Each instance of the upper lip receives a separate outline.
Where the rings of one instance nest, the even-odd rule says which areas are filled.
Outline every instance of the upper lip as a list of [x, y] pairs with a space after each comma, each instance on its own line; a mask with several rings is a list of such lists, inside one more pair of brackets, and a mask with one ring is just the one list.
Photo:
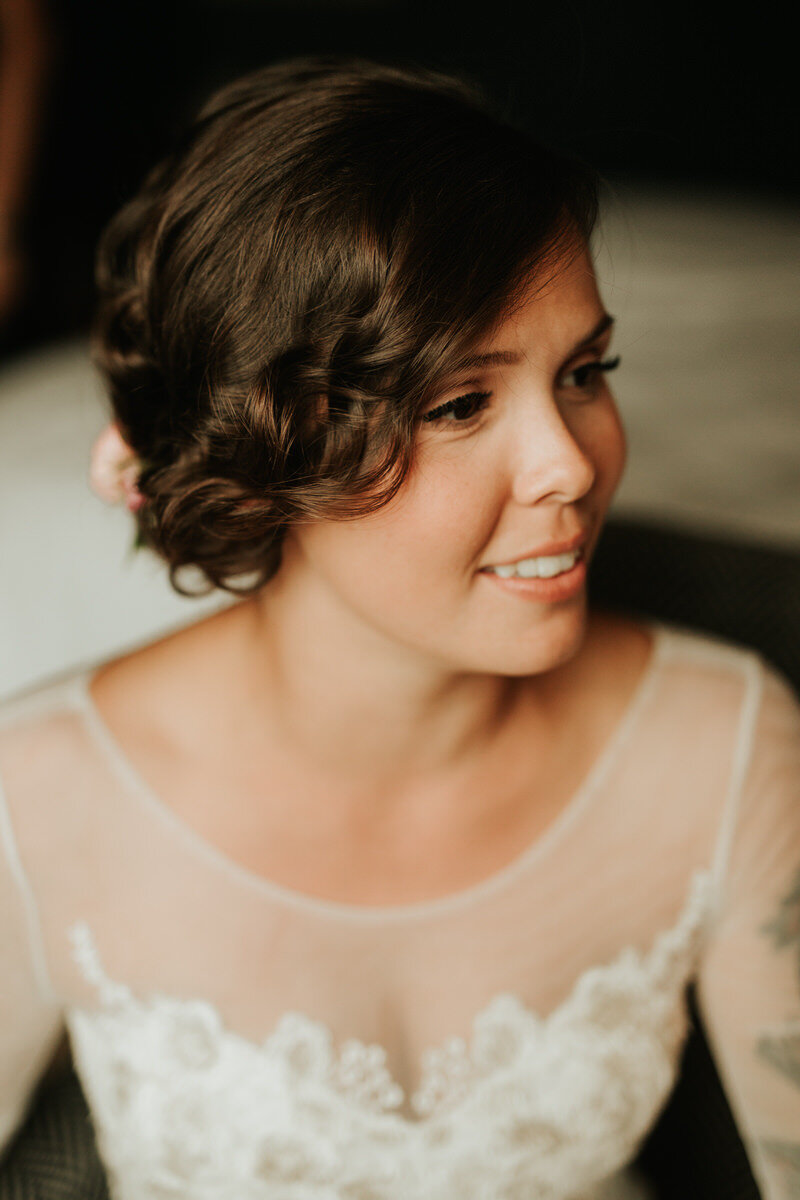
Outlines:
[[531, 558], [546, 556], [553, 556], [569, 552], [583, 547], [588, 539], [588, 531], [583, 531], [570, 539], [559, 542], [551, 541], [517, 556], [506, 558], [494, 563], [485, 564], [486, 568], [502, 565], [510, 565]]

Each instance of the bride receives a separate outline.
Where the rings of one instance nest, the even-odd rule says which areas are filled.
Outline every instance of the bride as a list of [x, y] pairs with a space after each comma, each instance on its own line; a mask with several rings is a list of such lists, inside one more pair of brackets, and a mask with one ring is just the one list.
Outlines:
[[590, 250], [597, 186], [591, 170], [532, 141], [468, 82], [418, 67], [319, 56], [277, 63], [221, 89], [109, 227], [99, 249], [95, 357], [108, 386], [114, 420], [94, 448], [92, 483], [102, 495], [127, 501], [139, 544], [161, 556], [178, 591], [199, 585], [233, 592], [234, 605], [136, 650], [61, 678], [5, 704], [0, 749], [4, 794], [0, 971], [9, 983], [0, 1005], [0, 1145], [18, 1128], [57, 1039], [66, 1027], [115, 1197], [469, 1200], [648, 1194], [630, 1165], [673, 1086], [688, 1025], [683, 991], [695, 976], [718, 1065], [765, 1197], [786, 1197], [798, 1183], [797, 991], [786, 927], [800, 868], [800, 705], [784, 678], [754, 651], [684, 629], [595, 609], [588, 598], [592, 556], [627, 457], [624, 432], [610, 387], [614, 324], [597, 287]]

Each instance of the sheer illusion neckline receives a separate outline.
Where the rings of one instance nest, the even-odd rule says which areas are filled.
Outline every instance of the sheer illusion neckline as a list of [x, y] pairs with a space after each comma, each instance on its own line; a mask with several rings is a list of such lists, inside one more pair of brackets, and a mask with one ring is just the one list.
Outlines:
[[587, 807], [627, 743], [655, 686], [669, 630], [661, 621], [637, 617], [638, 623], [652, 634], [652, 642], [646, 665], [617, 723], [579, 785], [552, 821], [511, 861], [476, 883], [443, 896], [408, 904], [371, 906], [325, 899], [280, 884], [238, 862], [216, 846], [179, 816], [149, 785], [123, 750], [102, 717], [91, 694], [91, 684], [100, 664], [79, 671], [75, 680], [80, 707], [90, 733], [114, 771], [162, 822], [166, 823], [189, 846], [217, 868], [248, 886], [285, 904], [325, 918], [359, 922], [391, 922], [419, 919], [450, 913], [492, 894], [511, 883], [530, 866], [558, 843]]
[[[431, 1127], [457, 1116], [460, 1102], [473, 1103], [498, 1073], [517, 1065], [526, 1072], [553, 1066], [552, 1049], [562, 1038], [567, 1054], [574, 1055], [574, 1029], [595, 1030], [600, 1051], [608, 1034], [609, 998], [621, 1030], [625, 1027], [627, 999], [636, 1016], [624, 1040], [632, 1051], [649, 1014], [657, 1043], [672, 1043], [676, 1031], [682, 1036], [683, 1020], [676, 1026], [670, 1009], [695, 964], [695, 955], [703, 940], [715, 889], [711, 870], [699, 867], [692, 872], [676, 921], [656, 933], [643, 950], [629, 943], [603, 962], [590, 965], [576, 976], [563, 998], [547, 1013], [528, 1003], [518, 991], [495, 992], [473, 1017], [466, 1037], [457, 1036], [426, 1046], [415, 1063], [415, 1085], [403, 1087], [387, 1065], [387, 1049], [380, 1041], [366, 1042], [355, 1036], [337, 1038], [332, 1025], [297, 1008], [284, 1012], [261, 1039], [236, 1032], [210, 1000], [180, 998], [157, 990], [141, 993], [107, 974], [89, 923], [78, 920], [69, 929], [73, 960], [95, 995], [104, 1018], [123, 1022], [111, 1035], [114, 1047], [130, 1046], [131, 1018], [141, 1026], [166, 1018], [179, 1059], [196, 1070], [198, 1049], [202, 1057], [225, 1045], [243, 1054], [277, 1058], [293, 1078], [323, 1080], [331, 1101], [352, 1099], [408, 1136], [425, 1135]], [[94, 1014], [76, 1005], [70, 1012], [70, 1023], [94, 1020]], [[582, 1052], [591, 1058], [592, 1048], [583, 1037]], [[651, 1070], [650, 1079], [657, 1082], [660, 1072]]]

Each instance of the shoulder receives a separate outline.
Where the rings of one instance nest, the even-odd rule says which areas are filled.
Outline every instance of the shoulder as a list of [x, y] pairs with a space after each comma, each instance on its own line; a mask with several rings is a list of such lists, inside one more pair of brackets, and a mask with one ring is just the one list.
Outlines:
[[[757, 721], [764, 725], [771, 719], [793, 726], [800, 718], [800, 700], [797, 689], [784, 672], [758, 649], [741, 641], [679, 623], [617, 614], [592, 614], [606, 652], [597, 656], [600, 663], [629, 663], [635, 676], [637, 660], [641, 673], [646, 673], [648, 663], [658, 680], [664, 713], [670, 710], [682, 716], [682, 723], [710, 733], [736, 725], [740, 735], [753, 734]], [[643, 640], [649, 640], [649, 652], [642, 652]]]
[[753, 714], [768, 709], [779, 710], [791, 719], [796, 719], [800, 712], [800, 692], [785, 671], [757, 648], [740, 641], [673, 623], [658, 623], [661, 635], [661, 647], [664, 658], [674, 664], [676, 672], [682, 674], [687, 683], [715, 676], [721, 681], [728, 680], [738, 681], [738, 688], [743, 700], [747, 702]]
[[592, 610], [587, 626], [586, 659], [590, 667], [589, 676], [613, 676], [617, 681], [629, 676], [632, 681], [650, 674], [656, 674], [659, 667], [670, 667], [660, 673], [676, 688], [690, 688], [715, 676], [721, 681], [741, 681], [760, 669], [769, 669], [769, 665], [755, 648], [718, 635], [677, 623], [623, 613]]
[[755, 647], [738, 640], [680, 623], [652, 618], [637, 618], [623, 614], [603, 614], [599, 617], [612, 629], [618, 631], [621, 646], [646, 634], [650, 635], [655, 656], [672, 665], [676, 674], [681, 674], [688, 682], [695, 676], [712, 673], [744, 679], [753, 676], [763, 677], [772, 686], [791, 687], [783, 673]]
[[206, 709], [212, 699], [226, 692], [223, 681], [235, 680], [247, 651], [247, 641], [241, 635], [242, 624], [246, 624], [246, 605], [226, 603], [221, 610], [169, 631], [162, 636], [98, 664], [91, 672], [87, 685], [90, 712], [102, 714], [102, 723], [114, 730], [125, 730], [127, 739], [133, 744], [166, 746], [183, 744], [193, 739], [190, 731], [199, 716], [198, 698], [203, 698]]
[[80, 780], [86, 760], [81, 703], [82, 671], [70, 672], [15, 692], [0, 701], [0, 822], [7, 842], [12, 829], [37, 829], [46, 831], [54, 810], [64, 802], [72, 780]]
[[0, 735], [13, 729], [29, 727], [65, 712], [73, 710], [79, 702], [80, 692], [85, 674], [85, 668], [75, 668], [68, 671], [0, 696]]

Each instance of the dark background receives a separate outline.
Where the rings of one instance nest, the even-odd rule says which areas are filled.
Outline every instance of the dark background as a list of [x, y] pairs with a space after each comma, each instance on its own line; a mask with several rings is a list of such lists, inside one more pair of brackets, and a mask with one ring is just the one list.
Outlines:
[[51, 68], [36, 172], [24, 226], [30, 272], [25, 298], [1, 338], [5, 358], [38, 343], [86, 329], [92, 306], [92, 251], [101, 227], [167, 146], [173, 133], [214, 86], [267, 62], [299, 53], [348, 52], [402, 59], [467, 72], [485, 83], [510, 112], [543, 139], [588, 159], [611, 179], [719, 188], [723, 193], [797, 199], [794, 75], [788, 32], [753, 5], [737, 18], [716, 8], [581, 0], [560, 5], [489, 0], [481, 6], [407, 0], [298, 0], [294, 3], [249, 0], [45, 0], [57, 51]]

